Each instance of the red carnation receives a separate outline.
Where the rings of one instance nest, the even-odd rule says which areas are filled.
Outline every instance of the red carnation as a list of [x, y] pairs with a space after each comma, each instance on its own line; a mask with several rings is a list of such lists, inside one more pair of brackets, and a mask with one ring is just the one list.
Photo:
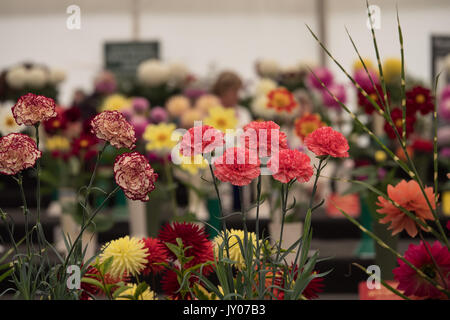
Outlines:
[[142, 271], [144, 275], [148, 275], [150, 273], [154, 273], [154, 274], [158, 273], [164, 269], [164, 266], [156, 263], [162, 263], [167, 261], [168, 257], [164, 244], [158, 239], [148, 237], [142, 239], [144, 246], [147, 250], [148, 255], [147, 258], [147, 263], [145, 269]]
[[12, 112], [17, 124], [21, 125], [24, 124], [28, 126], [32, 126], [41, 122], [51, 119], [57, 115], [56, 110], [55, 112], [56, 105], [53, 99], [44, 96], [28, 93], [27, 95], [21, 96], [17, 102], [12, 108]]
[[55, 110], [56, 110], [56, 116], [50, 119], [43, 122], [44, 128], [47, 133], [52, 134], [56, 133], [58, 130], [62, 130], [66, 128], [67, 121], [64, 115], [64, 110], [61, 106], [57, 106]]
[[260, 157], [269, 156], [269, 157], [274, 153], [287, 148], [287, 138], [285, 133], [279, 130], [280, 126], [272, 121], [252, 121], [244, 127], [244, 135], [241, 136], [242, 143], [245, 147], [250, 149], [256, 151]]
[[283, 183], [287, 183], [292, 180], [296, 178], [300, 182], [308, 182], [313, 174], [313, 169], [310, 163], [310, 158], [305, 154], [297, 150], [283, 149], [279, 153], [272, 156], [267, 164], [268, 168], [272, 171], [274, 179], [275, 179]]
[[406, 106], [409, 114], [409, 110], [414, 113], [417, 111], [419, 111], [424, 115], [434, 110], [433, 99], [430, 90], [421, 86], [417, 86], [406, 92]]
[[[392, 120], [397, 129], [397, 130], [401, 137], [402, 137], [403, 130], [402, 121], [403, 117], [403, 113], [401, 109], [400, 108], [396, 108], [391, 111], [391, 114]], [[406, 114], [406, 119], [405, 117], [406, 125], [406, 137], [408, 137], [414, 130], [414, 125], [416, 120], [415, 116], [410, 114], [410, 115]], [[396, 137], [395, 132], [391, 125], [387, 122], [385, 122], [384, 127], [384, 129], [390, 139], [395, 139]]]
[[411, 146], [413, 149], [415, 151], [427, 153], [429, 153], [433, 152], [434, 146], [432, 141], [423, 139], [415, 139], [412, 144]]
[[191, 128], [183, 135], [180, 147], [180, 151], [184, 156], [188, 157], [200, 154], [208, 153], [212, 151], [217, 147], [222, 146], [224, 142], [223, 137], [223, 133], [208, 125], [203, 125], [201, 126], [195, 126]]
[[304, 141], [308, 149], [316, 154], [316, 156], [330, 156], [338, 158], [339, 157], [347, 157], [350, 155], [348, 154], [349, 146], [347, 140], [342, 134], [336, 131], [330, 127], [322, 127], [317, 129], [306, 137]]
[[[167, 224], [160, 230], [158, 238], [160, 239], [162, 243], [170, 243], [177, 245], [176, 238], [181, 238], [184, 248], [191, 247], [185, 251], [186, 257], [195, 257], [183, 267], [187, 268], [214, 260], [213, 247], [212, 242], [208, 240], [207, 235], [204, 229], [193, 223], [183, 223], [175, 222], [171, 224]], [[168, 256], [174, 259], [176, 258], [173, 252], [169, 248], [165, 246], [165, 250]], [[213, 270], [211, 266], [203, 267], [203, 274], [209, 274]]]
[[[448, 288], [450, 285], [450, 253], [447, 247], [441, 245], [439, 241], [435, 241], [432, 246], [429, 243], [421, 241], [419, 245], [410, 244], [404, 255], [404, 258], [442, 286]], [[426, 280], [419, 276], [417, 272], [400, 259], [398, 259], [399, 266], [393, 270], [395, 280], [399, 282], [397, 289], [404, 291], [404, 295], [430, 298], [434, 299], [439, 298], [445, 298], [442, 293]], [[437, 270], [433, 260], [434, 260], [440, 270]], [[443, 274], [444, 284], [439, 273]], [[430, 256], [430, 251], [433, 259]]]
[[215, 167], [214, 173], [218, 179], [224, 182], [229, 182], [234, 185], [239, 186], [247, 185], [254, 179], [260, 175], [260, 161], [255, 151], [250, 152], [249, 149], [232, 147], [226, 150], [221, 157], [217, 158], [214, 163]]

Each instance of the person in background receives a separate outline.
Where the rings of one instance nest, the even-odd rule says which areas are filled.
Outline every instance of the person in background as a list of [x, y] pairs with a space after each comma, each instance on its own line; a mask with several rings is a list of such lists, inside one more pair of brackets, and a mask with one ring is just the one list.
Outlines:
[[231, 71], [222, 71], [219, 75], [212, 88], [212, 93], [216, 95], [221, 101], [222, 105], [227, 108], [234, 108], [238, 122], [238, 128], [243, 128], [247, 124], [252, 121], [251, 115], [247, 108], [239, 105], [239, 93], [242, 87], [242, 81], [239, 76], [235, 73]]

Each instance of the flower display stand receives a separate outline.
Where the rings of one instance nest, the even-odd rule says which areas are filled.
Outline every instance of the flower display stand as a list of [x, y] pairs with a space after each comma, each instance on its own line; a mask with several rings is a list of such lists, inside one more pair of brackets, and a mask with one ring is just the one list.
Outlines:
[[145, 202], [132, 200], [127, 199], [128, 210], [129, 216], [129, 228], [130, 236], [140, 238], [147, 236], [147, 221], [146, 206]]

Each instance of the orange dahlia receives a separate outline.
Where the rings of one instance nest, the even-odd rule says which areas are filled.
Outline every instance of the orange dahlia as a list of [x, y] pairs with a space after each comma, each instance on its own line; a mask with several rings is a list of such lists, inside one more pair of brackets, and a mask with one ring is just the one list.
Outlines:
[[[417, 218], [424, 222], [427, 220], [435, 220], [425, 198], [417, 182], [413, 180], [409, 181], [401, 180], [396, 186], [388, 185], [387, 192], [390, 199], [409, 211], [415, 214]], [[415, 237], [418, 232], [416, 222], [386, 199], [380, 196], [377, 203], [380, 208], [376, 212], [386, 215], [378, 221], [384, 224], [391, 223], [388, 229], [393, 230], [391, 234], [395, 235], [405, 229], [410, 236]], [[425, 190], [426, 195], [433, 209], [435, 209], [434, 193], [432, 187], [426, 187]]]
[[302, 140], [308, 135], [317, 129], [326, 125], [325, 123], [321, 121], [321, 117], [320, 115], [315, 113], [311, 114], [310, 113], [306, 113], [295, 121], [295, 131], [298, 137], [300, 137]]
[[278, 112], [286, 112], [291, 113], [293, 109], [299, 106], [293, 95], [290, 91], [283, 87], [280, 87], [270, 91], [267, 96], [268, 100], [267, 107], [274, 109]]

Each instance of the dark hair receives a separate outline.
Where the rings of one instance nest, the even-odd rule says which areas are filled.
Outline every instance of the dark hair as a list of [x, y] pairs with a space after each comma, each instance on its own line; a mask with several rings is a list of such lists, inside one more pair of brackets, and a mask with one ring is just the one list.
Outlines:
[[240, 77], [234, 72], [230, 71], [224, 71], [219, 74], [219, 75], [217, 79], [212, 88], [212, 93], [218, 96], [222, 95], [224, 92], [230, 89], [238, 89], [243, 86], [242, 85], [242, 81]]

